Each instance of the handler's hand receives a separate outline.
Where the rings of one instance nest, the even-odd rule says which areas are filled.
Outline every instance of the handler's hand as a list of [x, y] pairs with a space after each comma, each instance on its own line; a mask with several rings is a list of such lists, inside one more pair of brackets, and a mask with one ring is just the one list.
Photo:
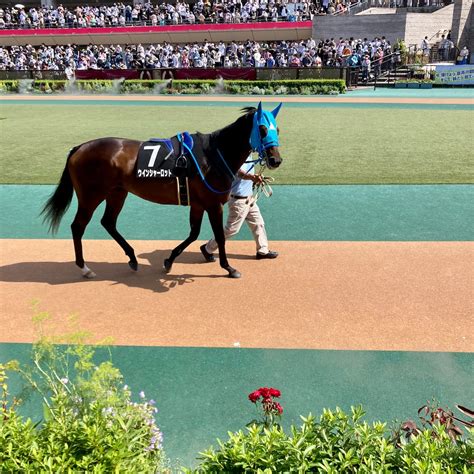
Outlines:
[[253, 180], [254, 185], [264, 184], [264, 177], [260, 175], [253, 175], [252, 182]]

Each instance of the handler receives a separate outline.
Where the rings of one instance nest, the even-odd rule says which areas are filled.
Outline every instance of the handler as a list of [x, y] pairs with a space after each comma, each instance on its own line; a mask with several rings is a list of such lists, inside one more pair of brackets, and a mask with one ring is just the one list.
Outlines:
[[[226, 240], [232, 237], [238, 233], [244, 221], [246, 221], [252, 233], [256, 243], [257, 248], [256, 259], [273, 259], [279, 256], [277, 252], [269, 250], [264, 221], [258, 206], [256, 200], [253, 196], [253, 185], [257, 185], [263, 183], [263, 178], [253, 173], [254, 163], [246, 163], [238, 170], [237, 175], [232, 185], [232, 193], [228, 202], [229, 212], [227, 222], [224, 231]], [[218, 245], [215, 239], [211, 239], [205, 244], [200, 247], [202, 253], [207, 261], [211, 262], [215, 260], [213, 253], [218, 249]]]

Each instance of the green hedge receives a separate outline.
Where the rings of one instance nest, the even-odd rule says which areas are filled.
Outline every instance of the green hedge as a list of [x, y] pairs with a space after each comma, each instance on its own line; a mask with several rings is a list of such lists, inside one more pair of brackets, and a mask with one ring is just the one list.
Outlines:
[[346, 92], [345, 81], [338, 79], [309, 79], [301, 80], [254, 81], [232, 80], [219, 82], [214, 80], [91, 80], [79, 80], [72, 82], [61, 80], [38, 80], [30, 81], [8, 80], [0, 81], [0, 93], [17, 93], [21, 92], [36, 93], [49, 93], [62, 92], [67, 93], [84, 92], [88, 93], [141, 94], [213, 94], [270, 95], [302, 95], [337, 94]]
[[302, 417], [303, 422], [300, 427], [292, 426], [289, 435], [278, 425], [267, 428], [253, 424], [244, 431], [229, 434], [229, 438], [226, 442], [218, 441], [219, 446], [217, 450], [211, 448], [201, 454], [201, 463], [195, 471], [187, 471], [202, 473], [214, 472], [251, 473], [316, 472], [336, 474], [343, 473], [444, 473], [472, 473], [474, 468], [473, 430], [468, 435], [468, 439], [454, 439], [448, 435], [445, 425], [436, 424], [414, 435], [401, 435], [387, 428], [386, 423], [376, 422], [370, 424], [362, 420], [364, 413], [360, 407], [353, 408], [350, 415], [341, 410], [325, 410], [318, 419], [311, 415], [306, 418]]

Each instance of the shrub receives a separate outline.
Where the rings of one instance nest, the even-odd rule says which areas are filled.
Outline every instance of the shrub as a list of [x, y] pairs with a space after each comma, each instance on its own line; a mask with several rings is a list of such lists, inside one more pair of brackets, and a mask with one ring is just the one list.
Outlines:
[[225, 84], [225, 92], [229, 93], [230, 94], [240, 94], [242, 93], [242, 89], [240, 85], [232, 83], [233, 82], [229, 82]]
[[275, 94], [278, 95], [286, 95], [288, 92], [288, 88], [283, 85], [279, 86], [275, 89]]
[[[304, 79], [306, 80], [248, 81], [240, 80], [224, 81], [222, 92], [214, 80], [174, 80], [170, 81], [162, 80], [80, 80], [74, 81], [74, 87], [78, 92], [97, 93], [131, 93], [196, 94], [222, 93], [249, 95], [265, 95], [300, 94], [305, 95], [345, 93], [345, 84], [343, 80], [329, 79]], [[72, 91], [67, 80], [34, 80], [31, 85], [29, 92], [50, 93]], [[18, 81], [0, 81], [0, 93], [11, 92], [19, 92], [21, 88]]]
[[19, 92], [19, 81], [17, 80], [2, 80], [4, 81], [0, 81], [0, 93], [15, 93]]
[[361, 407], [352, 407], [350, 416], [339, 409], [333, 411], [325, 409], [317, 421], [312, 415], [302, 419], [303, 423], [300, 427], [292, 426], [289, 435], [277, 424], [267, 428], [262, 425], [253, 424], [244, 431], [229, 434], [229, 439], [225, 442], [218, 440], [218, 449], [211, 448], [201, 453], [201, 463], [195, 472], [301, 472], [314, 471], [327, 473], [356, 472], [366, 473], [385, 472], [468, 473], [472, 467], [471, 463], [474, 458], [472, 429], [467, 440], [453, 441], [443, 425], [436, 424], [425, 430], [418, 436], [412, 436], [397, 443], [385, 423], [377, 422], [370, 424], [362, 420], [364, 413]]
[[[84, 335], [78, 335], [66, 345], [61, 345], [52, 340], [43, 338], [33, 346], [31, 367], [24, 367], [15, 362], [0, 366], [0, 386], [2, 404], [0, 410], [0, 464], [3, 472], [56, 472], [73, 471], [108, 472], [156, 472], [164, 469], [164, 455], [162, 449], [162, 436], [154, 418], [156, 410], [154, 400], [146, 400], [144, 392], [139, 394], [140, 402], [132, 402], [131, 391], [124, 383], [120, 371], [109, 361], [94, 363], [94, 348], [84, 344]], [[17, 413], [16, 407], [21, 401], [8, 395], [7, 370], [14, 370], [26, 380], [30, 388], [41, 396], [43, 404], [43, 419], [36, 425], [30, 419], [24, 421]]]

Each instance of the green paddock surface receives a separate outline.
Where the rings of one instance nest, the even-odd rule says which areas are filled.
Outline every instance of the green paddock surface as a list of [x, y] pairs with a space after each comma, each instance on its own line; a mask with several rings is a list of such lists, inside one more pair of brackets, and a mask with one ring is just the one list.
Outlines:
[[[246, 398], [249, 393], [261, 386], [272, 386], [281, 390], [284, 410], [283, 426], [300, 423], [299, 415], [320, 414], [323, 408], [340, 407], [347, 410], [352, 405], [363, 404], [367, 412], [367, 420], [417, 419], [417, 409], [429, 399], [436, 397], [445, 406], [454, 407], [455, 402], [468, 407], [474, 398], [474, 385], [469, 383], [474, 369], [472, 355], [463, 353], [434, 353], [375, 351], [272, 350], [248, 349], [129, 347], [113, 347], [112, 352], [113, 361], [121, 370], [136, 399], [140, 390], [157, 401], [158, 410], [157, 421], [164, 434], [164, 448], [174, 462], [178, 457], [183, 465], [191, 466], [198, 452], [215, 443], [215, 438], [226, 439], [228, 430], [244, 429], [246, 423], [255, 417], [255, 408]], [[0, 344], [0, 361], [16, 359], [27, 362], [31, 346], [26, 344]], [[23, 413], [32, 416], [41, 412], [32, 402], [24, 407]], [[13, 390], [18, 389], [18, 383], [13, 383]]]
[[[274, 195], [270, 198], [261, 197], [259, 201], [271, 240], [352, 241], [471, 241], [474, 236], [474, 221], [472, 217], [472, 204], [474, 200], [474, 188], [468, 185], [420, 186], [393, 185], [389, 186], [283, 186], [274, 186]], [[127, 240], [183, 240], [189, 233], [189, 208], [184, 207], [157, 205], [130, 195], [119, 218], [118, 227]], [[53, 191], [54, 186], [1, 185], [0, 190], [0, 200], [2, 207], [0, 218], [0, 238], [24, 238], [45, 239], [50, 237], [39, 216], [43, 204]], [[104, 204], [96, 210], [92, 221], [86, 231], [85, 238], [94, 239], [111, 239], [100, 224]], [[64, 217], [57, 237], [70, 238], [70, 225], [75, 215], [76, 200]], [[206, 218], [199, 238], [210, 238], [212, 233]], [[242, 230], [237, 239], [252, 239], [248, 230], [244, 225]]]
[[[474, 125], [471, 105], [438, 105], [426, 106], [422, 104], [337, 104], [295, 104], [283, 107], [278, 121], [281, 131], [281, 152], [285, 160], [281, 168], [273, 173], [279, 184], [383, 184], [474, 183], [474, 173], [472, 140]], [[145, 140], [151, 137], [169, 137], [182, 130], [210, 132], [234, 121], [238, 116], [243, 103], [223, 105], [211, 102], [207, 105], [186, 103], [170, 105], [125, 105], [111, 101], [99, 105], [85, 102], [57, 104], [32, 103], [11, 103], [0, 101], [0, 152], [2, 163], [0, 182], [6, 184], [48, 184], [57, 182], [64, 166], [68, 150], [74, 146], [89, 140], [105, 136], [116, 136]], [[251, 97], [248, 105], [255, 105], [256, 99]]]

